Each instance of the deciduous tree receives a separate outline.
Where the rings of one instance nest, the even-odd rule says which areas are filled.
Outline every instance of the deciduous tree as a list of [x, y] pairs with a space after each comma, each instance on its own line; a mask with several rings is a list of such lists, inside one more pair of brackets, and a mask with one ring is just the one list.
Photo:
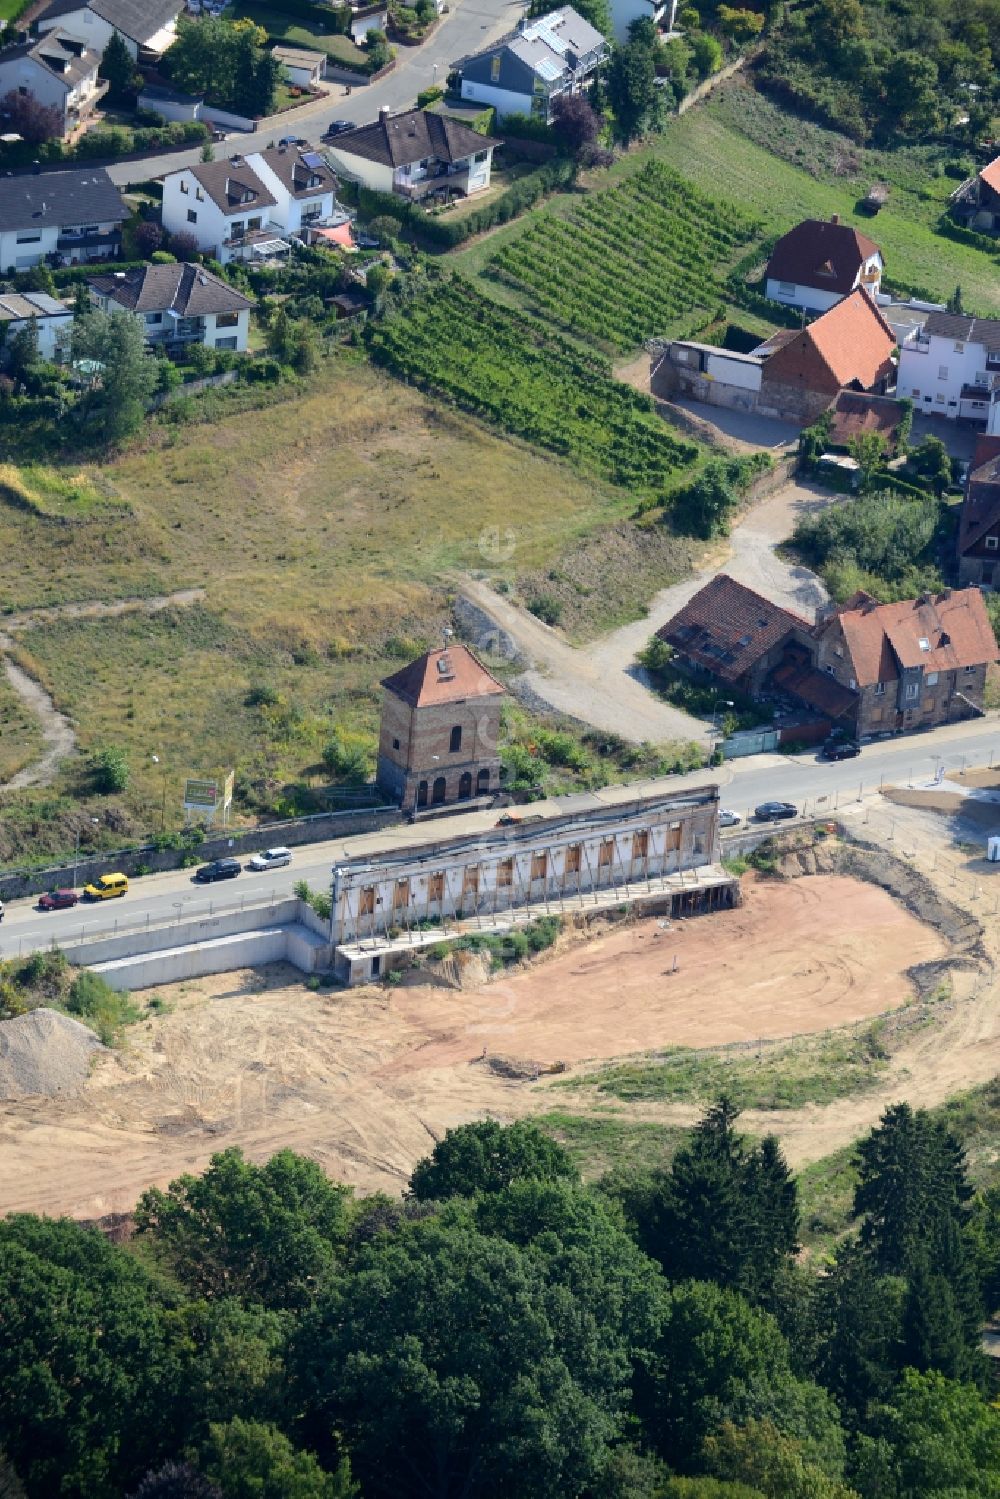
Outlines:
[[420, 1200], [444, 1200], [448, 1198], [501, 1191], [513, 1182], [526, 1179], [576, 1181], [578, 1175], [565, 1149], [529, 1121], [518, 1121], [507, 1127], [488, 1119], [449, 1130], [430, 1155], [418, 1163], [410, 1177], [410, 1192]]

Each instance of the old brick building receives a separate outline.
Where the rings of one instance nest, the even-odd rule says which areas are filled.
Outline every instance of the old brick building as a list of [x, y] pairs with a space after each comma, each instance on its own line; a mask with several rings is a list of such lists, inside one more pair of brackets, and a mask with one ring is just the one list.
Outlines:
[[781, 330], [754, 352], [764, 357], [761, 381], [761, 406], [780, 412], [789, 420], [813, 422], [844, 389], [883, 394], [894, 384], [896, 337], [866, 292], [859, 288], [849, 294], [816, 321], [799, 331]]
[[381, 718], [377, 778], [380, 787], [406, 810], [449, 804], [498, 791], [500, 770], [499, 743], [501, 705], [506, 691], [465, 646], [451, 645], [443, 649], [432, 650], [383, 681], [384, 694]]
[[978, 437], [970, 466], [960, 523], [958, 541], [959, 579], [962, 584], [993, 588], [1000, 586], [1000, 437], [984, 435]]

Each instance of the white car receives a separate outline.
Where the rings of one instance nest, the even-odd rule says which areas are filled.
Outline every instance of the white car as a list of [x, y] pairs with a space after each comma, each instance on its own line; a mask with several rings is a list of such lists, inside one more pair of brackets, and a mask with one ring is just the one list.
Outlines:
[[737, 826], [741, 823], [741, 819], [739, 815], [730, 810], [722, 809], [719, 814], [719, 823], [721, 828], [728, 828]]
[[276, 847], [256, 853], [247, 863], [245, 868], [252, 871], [266, 871], [290, 865], [292, 858], [291, 851], [286, 847]]

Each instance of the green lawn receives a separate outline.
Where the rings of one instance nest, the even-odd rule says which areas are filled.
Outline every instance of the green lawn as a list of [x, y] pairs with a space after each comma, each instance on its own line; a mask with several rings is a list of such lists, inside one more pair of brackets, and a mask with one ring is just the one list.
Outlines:
[[330, 59], [344, 66], [362, 71], [368, 71], [367, 54], [355, 45], [351, 37], [313, 29], [305, 20], [291, 17], [255, 0], [237, 0], [225, 13], [232, 19], [250, 18], [264, 28], [272, 41], [327, 53]]

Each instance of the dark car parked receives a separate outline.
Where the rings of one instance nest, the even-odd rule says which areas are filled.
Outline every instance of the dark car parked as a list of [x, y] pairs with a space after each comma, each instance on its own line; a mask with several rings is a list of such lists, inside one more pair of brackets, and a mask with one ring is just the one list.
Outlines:
[[69, 889], [58, 889], [53, 891], [44, 893], [39, 897], [36, 908], [42, 911], [49, 911], [74, 907], [79, 902], [79, 897], [75, 890]]
[[833, 761], [843, 760], [856, 757], [861, 753], [861, 747], [857, 742], [846, 739], [830, 739], [823, 744], [820, 751], [821, 758]]
[[207, 883], [236, 877], [240, 874], [242, 866], [238, 860], [233, 858], [226, 858], [213, 861], [199, 868], [193, 878], [198, 882]]
[[757, 821], [774, 821], [793, 818], [797, 815], [797, 808], [792, 804], [780, 801], [769, 801], [756, 806], [754, 814]]
[[334, 138], [343, 133], [353, 130], [357, 128], [355, 122], [350, 120], [342, 119], [332, 121], [327, 129], [323, 134], [322, 139], [326, 140]]

